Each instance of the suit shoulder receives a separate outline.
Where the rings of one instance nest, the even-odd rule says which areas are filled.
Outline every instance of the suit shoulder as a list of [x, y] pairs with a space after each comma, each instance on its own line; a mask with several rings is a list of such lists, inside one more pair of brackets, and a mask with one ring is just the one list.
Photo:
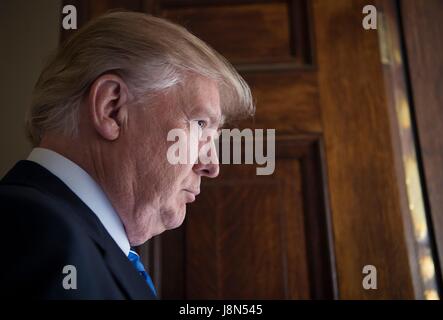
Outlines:
[[[75, 217], [73, 210], [60, 199], [53, 197], [34, 188], [24, 186], [0, 185], [0, 211], [3, 220], [8, 227], [0, 236], [2, 243], [11, 243], [10, 249], [14, 252], [14, 259], [10, 259], [0, 267], [0, 279], [7, 295], [17, 297], [22, 295], [41, 298], [82, 298], [106, 296], [106, 288], [111, 288], [109, 292], [114, 292], [112, 288], [113, 282], [103, 257], [101, 250], [89, 236], [79, 221]], [[78, 284], [81, 290], [65, 290], [62, 285], [65, 276], [64, 271], [66, 266], [74, 266], [79, 272]]]
[[70, 208], [60, 200], [31, 187], [11, 185], [0, 185], [0, 212], [2, 216], [2, 221], [9, 226], [8, 230], [1, 236], [16, 240], [23, 243], [24, 238], [32, 239], [34, 245], [48, 237], [57, 237], [65, 242], [75, 238], [77, 233], [82, 231], [78, 221], [70, 214]]

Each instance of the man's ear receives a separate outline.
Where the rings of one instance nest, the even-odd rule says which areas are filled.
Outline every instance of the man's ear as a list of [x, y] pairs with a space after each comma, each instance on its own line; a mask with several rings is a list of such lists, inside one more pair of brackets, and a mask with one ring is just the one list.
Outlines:
[[122, 78], [114, 74], [104, 74], [96, 79], [91, 85], [88, 97], [89, 112], [93, 126], [99, 135], [105, 139], [111, 141], [116, 139], [119, 137], [121, 130], [127, 119], [127, 104], [130, 97], [128, 88]]

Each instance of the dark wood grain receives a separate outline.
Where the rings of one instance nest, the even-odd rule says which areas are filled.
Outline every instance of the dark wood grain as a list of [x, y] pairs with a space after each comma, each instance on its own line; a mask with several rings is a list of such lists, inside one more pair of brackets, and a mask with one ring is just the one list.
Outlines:
[[[341, 298], [363, 299], [408, 298], [414, 297], [406, 248], [395, 173], [392, 143], [390, 137], [389, 115], [384, 92], [382, 67], [378, 49], [377, 33], [365, 30], [361, 27], [362, 19], [361, 11], [367, 1], [327, 1], [315, 0], [314, 11], [320, 92], [327, 161], [327, 168], [335, 243], [336, 261], [340, 294]], [[362, 267], [370, 264], [376, 266], [378, 273], [378, 290], [364, 290], [362, 286]]]
[[[284, 2], [271, 3], [236, 5], [197, 7], [192, 6], [163, 10], [162, 16], [179, 23], [190, 29], [200, 38], [204, 40], [234, 64], [277, 62], [287, 62], [295, 59], [291, 54], [290, 43], [288, 5]], [[222, 30], [223, 37], [218, 36]]]
[[241, 123], [241, 127], [258, 128], [275, 128], [281, 134], [322, 133], [322, 121], [318, 94], [317, 75], [315, 70], [286, 70], [275, 72], [253, 72], [245, 73], [245, 78], [252, 89], [254, 99], [256, 102], [257, 110], [253, 119], [247, 119]]
[[[308, 65], [312, 63], [311, 37], [310, 22], [308, 12], [307, 0], [290, 0], [288, 1], [162, 1], [160, 6], [161, 16], [184, 25], [226, 57], [232, 63], [238, 65], [288, 63], [296, 65]], [[224, 37], [219, 36], [221, 29]]]

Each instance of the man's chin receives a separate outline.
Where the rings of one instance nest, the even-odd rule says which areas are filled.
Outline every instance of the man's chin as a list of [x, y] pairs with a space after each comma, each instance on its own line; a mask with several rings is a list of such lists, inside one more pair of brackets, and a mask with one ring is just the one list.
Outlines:
[[183, 224], [186, 214], [186, 206], [184, 205], [183, 207], [178, 210], [180, 211], [170, 211], [170, 212], [163, 220], [163, 224], [166, 230], [171, 230], [179, 227]]
[[172, 223], [167, 226], [167, 229], [170, 230], [180, 227], [183, 223], [185, 218], [185, 213], [184, 213], [178, 217], [175, 219], [174, 219]]

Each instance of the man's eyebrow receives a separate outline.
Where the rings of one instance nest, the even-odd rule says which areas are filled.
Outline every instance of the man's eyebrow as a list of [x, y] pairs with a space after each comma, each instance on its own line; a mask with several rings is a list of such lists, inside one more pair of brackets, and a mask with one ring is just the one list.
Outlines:
[[208, 116], [208, 117], [212, 125], [218, 124], [218, 128], [217, 129], [222, 127], [224, 123], [225, 119], [224, 115], [223, 114], [214, 112], [212, 107], [208, 107], [208, 108], [203, 109], [203, 112], [209, 115]]
[[207, 107], [194, 107], [191, 112], [194, 113], [194, 116], [206, 116], [209, 120], [211, 125], [213, 125], [218, 124], [217, 129], [221, 128], [224, 124], [225, 120], [225, 116], [221, 113], [217, 113], [212, 110], [215, 109], [211, 106]]
[[219, 129], [224, 125], [225, 117], [223, 115], [217, 116], [213, 114], [211, 114], [209, 118], [210, 118], [211, 123], [214, 124], [218, 123], [217, 129]]

